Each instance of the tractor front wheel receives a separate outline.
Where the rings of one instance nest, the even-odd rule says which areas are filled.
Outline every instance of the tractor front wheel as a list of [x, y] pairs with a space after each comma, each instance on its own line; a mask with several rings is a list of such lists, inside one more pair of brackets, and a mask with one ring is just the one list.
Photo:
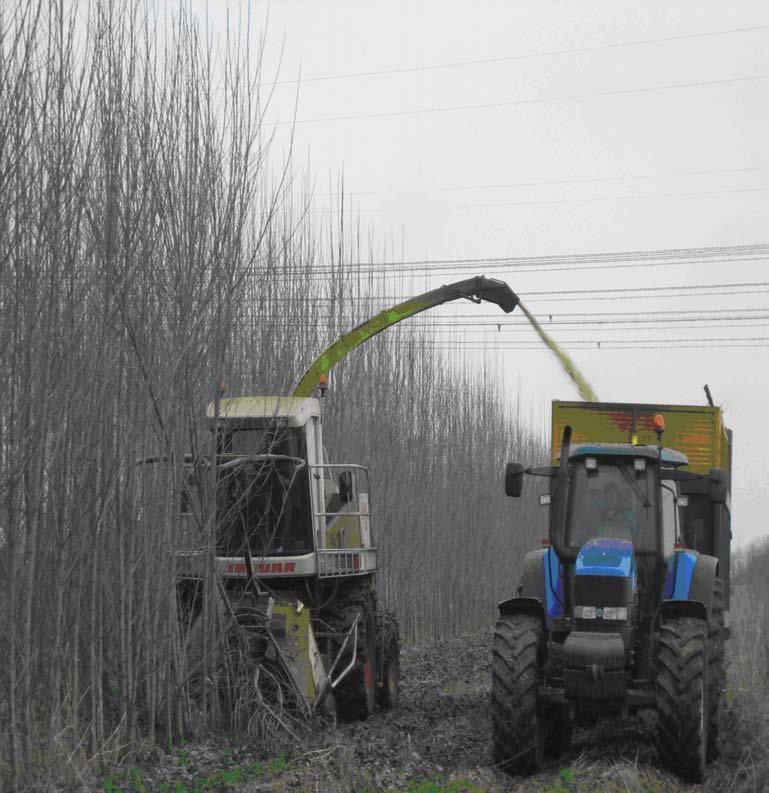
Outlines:
[[658, 667], [656, 679], [656, 693], [658, 713], [657, 746], [661, 762], [688, 782], [699, 783], [704, 779], [708, 736], [708, 688], [707, 623], [701, 619], [685, 617], [667, 618], [660, 625]]
[[500, 615], [496, 625], [493, 643], [491, 709], [495, 760], [502, 768], [513, 773], [530, 774], [541, 768], [544, 758], [545, 728], [543, 711], [537, 700], [540, 658], [543, 642], [543, 627], [539, 617], [522, 614]]

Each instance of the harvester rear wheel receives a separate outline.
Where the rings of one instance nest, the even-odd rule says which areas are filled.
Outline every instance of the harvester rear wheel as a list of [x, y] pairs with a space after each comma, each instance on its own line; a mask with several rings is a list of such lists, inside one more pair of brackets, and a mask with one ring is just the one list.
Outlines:
[[377, 615], [377, 624], [379, 628], [379, 656], [382, 665], [380, 682], [376, 694], [377, 702], [382, 709], [392, 709], [397, 707], [399, 696], [400, 672], [400, 650], [398, 626], [394, 615], [388, 611], [380, 611]]
[[720, 753], [718, 744], [720, 725], [720, 713], [722, 694], [724, 687], [724, 666], [723, 662], [724, 648], [723, 582], [719, 579], [715, 579], [710, 619], [708, 623], [708, 727], [707, 758], [708, 762], [713, 762], [718, 759]]
[[500, 615], [496, 625], [493, 644], [491, 706], [494, 752], [496, 762], [507, 771], [523, 774], [533, 773], [541, 767], [544, 758], [545, 729], [543, 712], [537, 701], [540, 655], [543, 642], [543, 627], [539, 617], [521, 614]]
[[688, 782], [702, 783], [705, 773], [706, 751], [708, 735], [708, 699], [707, 626], [704, 620], [690, 617], [676, 617], [663, 620], [660, 628], [658, 664], [656, 687], [658, 715], [657, 746], [661, 762]]
[[[340, 586], [333, 601], [322, 612], [322, 619], [339, 634], [339, 639], [332, 642], [332, 651], [335, 655], [354, 622], [358, 617], [357, 660], [354, 666], [334, 691], [339, 719], [346, 720], [365, 719], [374, 712], [376, 700], [376, 632], [374, 595], [368, 580], [356, 581]], [[338, 664], [334, 674], [338, 674], [349, 664], [352, 648], [350, 644]]]

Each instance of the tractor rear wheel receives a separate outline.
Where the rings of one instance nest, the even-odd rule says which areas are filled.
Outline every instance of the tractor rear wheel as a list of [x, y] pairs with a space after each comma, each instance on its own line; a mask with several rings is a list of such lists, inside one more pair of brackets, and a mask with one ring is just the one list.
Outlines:
[[398, 626], [394, 615], [388, 611], [380, 611], [377, 615], [377, 625], [379, 629], [379, 636], [378, 653], [381, 665], [380, 684], [377, 689], [376, 696], [378, 705], [384, 709], [392, 709], [397, 707], [399, 696], [400, 672], [400, 650]]
[[539, 617], [522, 614], [500, 615], [496, 625], [493, 643], [491, 703], [492, 726], [495, 760], [504, 769], [514, 773], [529, 774], [538, 770], [543, 764], [545, 736], [544, 714], [537, 701], [540, 656], [543, 642], [543, 627]]
[[700, 783], [704, 779], [708, 733], [708, 698], [707, 625], [703, 619], [685, 617], [666, 618], [661, 624], [659, 638], [658, 670], [655, 682], [658, 714], [657, 747], [661, 762], [688, 782]]
[[[374, 712], [376, 700], [376, 647], [377, 643], [374, 594], [368, 579], [341, 585], [333, 600], [321, 613], [322, 618], [339, 636], [331, 643], [332, 659], [337, 654], [357, 617], [357, 656], [355, 664], [334, 691], [339, 718], [348, 721], [359, 719], [364, 720]], [[337, 675], [345, 669], [352, 659], [352, 639], [334, 671]]]
[[708, 625], [708, 726], [707, 759], [709, 763], [717, 760], [719, 756], [719, 747], [718, 743], [720, 726], [720, 713], [722, 694], [724, 687], [724, 625], [723, 602], [723, 582], [719, 579], [715, 579], [710, 619]]

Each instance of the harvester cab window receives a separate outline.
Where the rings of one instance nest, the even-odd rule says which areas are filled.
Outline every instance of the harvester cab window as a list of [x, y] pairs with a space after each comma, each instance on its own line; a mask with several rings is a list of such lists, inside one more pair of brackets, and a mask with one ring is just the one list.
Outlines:
[[588, 470], [585, 465], [576, 465], [570, 491], [567, 543], [577, 549], [590, 539], [598, 537], [609, 537], [631, 541], [637, 551], [654, 551], [656, 547], [654, 501], [649, 481], [650, 472], [635, 470], [631, 461], [616, 460], [602, 462], [596, 469]]
[[224, 434], [223, 452], [229, 454], [243, 455], [264, 454], [277, 454], [304, 457], [304, 431], [278, 426], [268, 427], [239, 427]]
[[243, 555], [247, 536], [250, 551], [254, 557], [303, 554], [312, 550], [312, 519], [304, 428], [293, 428], [272, 424], [267, 426], [245, 426], [229, 429], [222, 437], [223, 462], [220, 466], [217, 489], [217, 509], [220, 516], [217, 554], [224, 556], [238, 556]]

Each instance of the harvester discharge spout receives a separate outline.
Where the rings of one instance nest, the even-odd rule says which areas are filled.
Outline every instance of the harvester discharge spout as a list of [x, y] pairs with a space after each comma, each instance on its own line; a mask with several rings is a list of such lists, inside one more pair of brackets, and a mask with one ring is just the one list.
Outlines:
[[407, 318], [450, 301], [465, 298], [479, 303], [485, 301], [497, 304], [506, 313], [512, 312], [519, 302], [518, 297], [504, 281], [479, 276], [442, 286], [409, 299], [383, 311], [359, 325], [332, 343], [312, 364], [293, 391], [293, 397], [309, 397], [319, 384], [321, 376], [325, 375], [352, 350], [375, 335]]

